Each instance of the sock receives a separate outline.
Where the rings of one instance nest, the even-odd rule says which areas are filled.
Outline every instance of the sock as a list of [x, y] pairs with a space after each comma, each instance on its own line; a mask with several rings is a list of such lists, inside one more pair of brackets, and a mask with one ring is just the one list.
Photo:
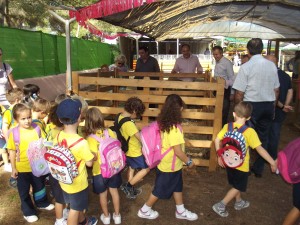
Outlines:
[[81, 222], [79, 222], [79, 225], [85, 225], [87, 223], [87, 219], [86, 218]]
[[183, 213], [185, 210], [184, 204], [180, 204], [182, 205], [176, 205], [176, 209], [179, 214]]
[[62, 219], [56, 219], [56, 220], [59, 224], [63, 222], [64, 220], [64, 218], [60, 218]]
[[223, 201], [220, 201], [219, 204], [220, 204], [220, 208], [225, 209], [226, 207], [226, 203], [225, 205]]
[[128, 181], [126, 185], [126, 186], [131, 188], [132, 187], [134, 186], [132, 185], [131, 185]]
[[152, 207], [150, 207], [145, 204], [144, 204], [142, 208], [140, 210], [144, 213], [148, 212], [151, 208]]

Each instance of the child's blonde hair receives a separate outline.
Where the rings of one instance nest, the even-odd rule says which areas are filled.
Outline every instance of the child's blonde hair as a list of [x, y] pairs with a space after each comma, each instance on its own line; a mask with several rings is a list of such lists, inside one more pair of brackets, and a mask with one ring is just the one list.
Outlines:
[[49, 121], [58, 127], [63, 127], [63, 125], [60, 121], [56, 113], [56, 112], [58, 105], [56, 102], [52, 102], [51, 105], [51, 107], [49, 113]]
[[251, 116], [253, 107], [252, 107], [251, 103], [241, 101], [240, 103], [239, 101], [239, 103], [235, 105], [234, 110], [235, 113], [238, 117], [247, 119]]
[[17, 103], [14, 107], [13, 106], [12, 113], [14, 120], [18, 121], [19, 117], [21, 112], [26, 111], [27, 111], [27, 110], [31, 112], [31, 108], [27, 105], [23, 103]]
[[50, 102], [49, 101], [42, 98], [37, 98], [32, 104], [32, 111], [37, 112], [43, 112], [47, 114], [49, 113], [51, 106]]
[[23, 91], [19, 88], [14, 88], [10, 90], [6, 93], [6, 97], [7, 101], [11, 104], [13, 104], [17, 101], [21, 101], [23, 98]]
[[103, 116], [101, 112], [98, 108], [94, 107], [91, 108], [86, 111], [85, 126], [85, 131], [87, 136], [91, 134], [95, 134], [97, 131], [98, 130], [103, 130], [104, 128], [104, 120]]

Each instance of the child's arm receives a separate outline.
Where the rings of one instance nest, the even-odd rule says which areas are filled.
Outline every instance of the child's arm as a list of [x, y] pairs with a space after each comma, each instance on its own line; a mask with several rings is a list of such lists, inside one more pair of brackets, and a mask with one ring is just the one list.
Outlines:
[[275, 161], [273, 159], [264, 148], [261, 145], [257, 147], [256, 150], [261, 157], [263, 158], [270, 164], [272, 172], [275, 172], [277, 170], [277, 166]]
[[135, 132], [135, 136], [139, 141], [140, 143], [141, 141], [140, 133], [138, 131], [136, 134]]
[[17, 178], [18, 176], [18, 172], [16, 168], [16, 151], [14, 150], [10, 150], [10, 155], [9, 153], [10, 159], [10, 160], [12, 168], [12, 173], [11, 175], [13, 178]]
[[[173, 145], [175, 155], [183, 162], [186, 164], [187, 164], [190, 158], [181, 150], [181, 146], [179, 145], [175, 145], [174, 147]], [[189, 165], [189, 169], [190, 168], [194, 166], [194, 162], [192, 161], [193, 162]]]
[[[91, 167], [93, 166], [94, 157], [92, 160], [88, 161], [85, 162], [86, 166]], [[94, 156], [95, 157], [95, 156]]]
[[[220, 144], [221, 140], [217, 137], [215, 140], [215, 145], [216, 153], [220, 148]], [[219, 157], [217, 153], [217, 159], [219, 166], [222, 166], [220, 167], [225, 168], [225, 166], [220, 156]]]
[[8, 135], [9, 125], [7, 122], [8, 121], [3, 118], [4, 120], [3, 119], [2, 129], [3, 135], [7, 143], [8, 139]]

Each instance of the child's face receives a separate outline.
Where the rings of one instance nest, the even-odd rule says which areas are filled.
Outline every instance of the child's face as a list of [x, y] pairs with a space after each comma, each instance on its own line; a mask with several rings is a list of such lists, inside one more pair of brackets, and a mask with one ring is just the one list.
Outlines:
[[43, 119], [49, 114], [43, 111], [41, 111], [40, 113], [39, 111], [38, 119]]
[[18, 117], [17, 122], [19, 123], [20, 127], [27, 129], [31, 127], [32, 120], [31, 115], [31, 111], [29, 110], [25, 110], [21, 112], [20, 113]]

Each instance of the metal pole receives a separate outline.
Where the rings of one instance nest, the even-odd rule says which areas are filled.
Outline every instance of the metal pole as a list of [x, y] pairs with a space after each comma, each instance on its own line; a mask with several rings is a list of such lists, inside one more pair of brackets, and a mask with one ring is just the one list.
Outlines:
[[179, 56], [179, 39], [177, 39], [177, 59]]
[[49, 13], [53, 15], [56, 18], [65, 24], [66, 36], [66, 64], [67, 62], [66, 81], [67, 91], [71, 91], [72, 89], [72, 79], [71, 75], [72, 71], [71, 62], [71, 54], [70, 35], [70, 24], [76, 20], [76, 18], [71, 18], [70, 20], [66, 20], [51, 10], [49, 10]]
[[139, 53], [138, 54], [139, 50], [139, 45], [138, 41], [140, 37], [136, 37], [135, 40], [136, 38], [136, 61], [138, 59], [138, 55]]

